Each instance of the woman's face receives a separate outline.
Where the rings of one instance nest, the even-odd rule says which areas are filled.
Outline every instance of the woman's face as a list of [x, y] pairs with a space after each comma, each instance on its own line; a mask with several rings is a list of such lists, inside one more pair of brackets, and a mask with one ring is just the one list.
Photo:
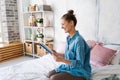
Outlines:
[[64, 19], [62, 19], [61, 26], [62, 24], [62, 29], [66, 30], [65, 31], [65, 33], [69, 33], [73, 27], [73, 21], [68, 21]]

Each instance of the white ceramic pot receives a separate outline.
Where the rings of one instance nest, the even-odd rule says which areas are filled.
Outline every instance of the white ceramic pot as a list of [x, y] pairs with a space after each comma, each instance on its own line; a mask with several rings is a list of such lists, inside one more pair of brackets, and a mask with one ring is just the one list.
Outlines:
[[41, 38], [37, 38], [37, 41], [40, 42], [43, 40]]
[[43, 24], [41, 23], [37, 23], [38, 28], [39, 27], [43, 27]]

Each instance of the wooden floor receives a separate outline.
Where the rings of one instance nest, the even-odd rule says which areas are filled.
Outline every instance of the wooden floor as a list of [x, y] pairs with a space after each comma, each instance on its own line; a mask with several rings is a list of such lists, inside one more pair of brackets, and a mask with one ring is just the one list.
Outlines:
[[1, 62], [0, 63], [0, 68], [10, 66], [21, 62], [29, 60], [33, 60], [35, 58], [28, 56], [23, 56], [19, 57], [12, 59]]

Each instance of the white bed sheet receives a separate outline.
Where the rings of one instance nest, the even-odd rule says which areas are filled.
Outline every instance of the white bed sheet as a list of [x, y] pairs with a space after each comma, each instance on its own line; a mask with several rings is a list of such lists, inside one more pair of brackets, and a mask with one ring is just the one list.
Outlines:
[[0, 69], [0, 80], [50, 80], [46, 77], [47, 75], [47, 73], [51, 70], [55, 68], [62, 63], [56, 63], [53, 58], [49, 53], [48, 55], [44, 56], [41, 58], [33, 60], [27, 61], [14, 65], [6, 67]]
[[100, 80], [104, 78], [107, 78], [114, 75], [114, 74], [118, 75], [116, 76], [120, 78], [120, 65], [108, 65], [106, 66], [105, 66], [101, 68], [96, 68], [92, 71], [92, 75], [91, 80]]
[[[46, 55], [41, 58], [33, 60], [27, 61], [14, 65], [2, 68], [0, 68], [0, 80], [50, 80], [47, 77], [47, 73], [55, 68], [61, 64], [62, 63], [58, 63], [54, 61], [53, 57], [49, 54], [47, 55]], [[104, 67], [103, 67], [99, 69], [98, 68], [93, 70], [91, 80], [100, 80], [104, 78], [108, 77], [114, 74], [117, 74], [120, 79], [120, 65], [109, 65]]]

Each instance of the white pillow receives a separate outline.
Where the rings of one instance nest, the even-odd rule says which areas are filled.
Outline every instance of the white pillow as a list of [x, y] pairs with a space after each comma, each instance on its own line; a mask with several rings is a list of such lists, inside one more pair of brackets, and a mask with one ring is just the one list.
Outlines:
[[120, 50], [118, 50], [116, 54], [112, 60], [111, 63], [113, 65], [119, 65], [120, 63]]
[[104, 45], [104, 47], [109, 48], [115, 50], [120, 50], [120, 46], [116, 45]]
[[112, 65], [116, 65], [120, 64], [120, 46], [116, 45], [104, 45], [104, 47], [109, 48], [115, 50], [117, 50], [116, 54], [112, 60], [111, 63]]

